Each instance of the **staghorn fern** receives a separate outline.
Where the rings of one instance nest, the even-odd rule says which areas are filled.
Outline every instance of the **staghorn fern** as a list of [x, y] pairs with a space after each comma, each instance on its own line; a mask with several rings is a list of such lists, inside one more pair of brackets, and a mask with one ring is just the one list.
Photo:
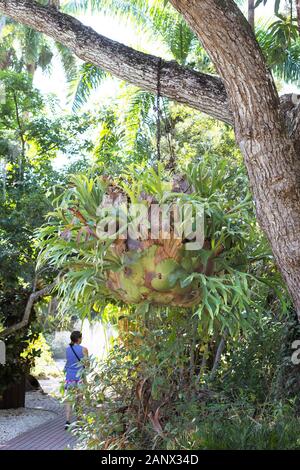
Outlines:
[[[237, 328], [248, 328], [251, 315], [258, 315], [262, 304], [258, 289], [268, 291], [272, 282], [264, 284], [266, 271], [264, 267], [258, 276], [253, 267], [272, 264], [272, 259], [267, 244], [255, 225], [251, 197], [246, 193], [233, 197], [229, 189], [224, 190], [224, 184], [235, 186], [237, 178], [241, 178], [241, 170], [236, 166], [225, 165], [212, 158], [212, 162], [204, 158], [196, 165], [190, 165], [184, 175], [170, 177], [160, 164], [157, 171], [141, 167], [130, 167], [117, 182], [110, 181], [107, 177], [79, 175], [71, 177], [69, 188], [60, 188], [60, 194], [54, 200], [54, 211], [49, 214], [48, 222], [39, 230], [41, 251], [38, 264], [54, 267], [60, 272], [58, 286], [59, 295], [63, 299], [62, 307], [66, 309], [71, 305], [79, 305], [87, 310], [98, 309], [107, 302], [135, 305], [146, 310], [151, 305], [167, 307], [192, 307], [211, 331], [215, 326], [232, 332]], [[192, 252], [185, 249], [185, 241], [176, 239], [134, 240], [118, 238], [114, 240], [97, 236], [97, 224], [101, 218], [97, 209], [105, 197], [112, 201], [121, 200], [125, 195], [132, 202], [138, 201], [146, 205], [154, 201], [160, 204], [182, 204], [188, 202], [193, 205], [203, 204], [205, 213], [205, 242], [202, 248]], [[125, 207], [119, 202], [115, 204], [115, 212], [121, 217]], [[279, 285], [277, 279], [273, 286]]]

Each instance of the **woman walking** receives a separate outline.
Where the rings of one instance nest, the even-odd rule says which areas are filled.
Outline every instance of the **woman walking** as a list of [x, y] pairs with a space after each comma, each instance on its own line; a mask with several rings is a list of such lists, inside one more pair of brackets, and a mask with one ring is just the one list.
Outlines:
[[[65, 389], [66, 390], [73, 387], [77, 387], [81, 380], [81, 374], [84, 366], [81, 362], [83, 358], [88, 357], [88, 351], [86, 347], [81, 346], [82, 338], [82, 333], [79, 331], [73, 331], [70, 337], [71, 341], [69, 345], [66, 349], [66, 361], [65, 370], [66, 374]], [[66, 402], [66, 420], [65, 429], [68, 429], [71, 420], [72, 410], [72, 406], [70, 402]]]

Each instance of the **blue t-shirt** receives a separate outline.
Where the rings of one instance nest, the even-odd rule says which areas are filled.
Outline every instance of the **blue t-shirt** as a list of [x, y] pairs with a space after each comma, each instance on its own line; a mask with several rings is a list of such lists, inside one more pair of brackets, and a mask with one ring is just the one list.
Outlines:
[[[66, 349], [66, 363], [65, 367], [66, 375], [66, 380], [68, 381], [72, 381], [79, 380], [80, 378], [80, 374], [83, 368], [83, 366], [79, 360], [77, 359], [79, 358], [80, 360], [84, 357], [83, 348], [81, 345], [75, 344], [71, 346], [69, 345]], [[74, 352], [75, 351], [78, 357], [78, 358], [76, 356]]]

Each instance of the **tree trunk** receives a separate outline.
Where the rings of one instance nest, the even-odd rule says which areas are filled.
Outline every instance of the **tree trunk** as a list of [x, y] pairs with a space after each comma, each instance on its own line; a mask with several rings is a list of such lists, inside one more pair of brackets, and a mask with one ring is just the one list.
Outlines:
[[226, 346], [226, 338], [227, 334], [225, 333], [222, 337], [218, 345], [216, 353], [214, 360], [213, 366], [211, 372], [210, 377], [212, 380], [215, 376], [219, 367], [221, 361], [222, 355]]
[[266, 67], [264, 58], [249, 24], [232, 0], [202, 0], [190, 2], [189, 0], [169, 0], [181, 12], [191, 27], [198, 35], [205, 48], [210, 55], [219, 73], [223, 78], [233, 113], [236, 138], [244, 157], [255, 202], [258, 221], [268, 237], [274, 256], [288, 287], [299, 316], [300, 314], [300, 179], [300, 160], [295, 149], [293, 140], [289, 137], [286, 126], [280, 113], [279, 100], [272, 76]]
[[253, 30], [254, 30], [255, 26], [255, 0], [248, 0], [248, 21]]
[[21, 408], [25, 407], [25, 394], [26, 390], [25, 385], [26, 384], [25, 375], [18, 382], [10, 385], [3, 393], [2, 398], [0, 395], [0, 409], [14, 409]]
[[[170, 0], [171, 4], [180, 12], [197, 35], [213, 61], [222, 80], [180, 66], [173, 62], [162, 62], [161, 93], [170, 98], [194, 107], [226, 122], [233, 122], [237, 141], [244, 157], [256, 206], [258, 221], [269, 239], [275, 259], [286, 282], [300, 318], [300, 161], [296, 150], [300, 148], [300, 111], [295, 112], [295, 121], [288, 126], [281, 111], [279, 98], [273, 81], [250, 25], [233, 0]], [[158, 58], [139, 52], [101, 36], [75, 19], [56, 10], [29, 0], [0, 0], [0, 11], [14, 19], [45, 33], [68, 47], [82, 59], [104, 68], [115, 75], [150, 91], [156, 91]]]
[[296, 0], [296, 5], [297, 19], [298, 29], [300, 35], [300, 0]]
[[30, 320], [30, 317], [34, 303], [41, 298], [49, 294], [54, 288], [57, 284], [58, 280], [57, 278], [53, 283], [49, 285], [38, 291], [33, 292], [30, 296], [27, 302], [23, 318], [20, 322], [6, 328], [0, 332], [0, 337], [4, 338], [22, 329], [27, 326]]
[[286, 399], [290, 399], [295, 400], [295, 405], [296, 403], [298, 413], [300, 414], [300, 346], [300, 325], [294, 310], [291, 310], [290, 314], [290, 318], [288, 322], [286, 322], [284, 335], [282, 341], [282, 345], [279, 357], [279, 363], [277, 380], [275, 381], [273, 390], [275, 399], [279, 400]]
[[28, 73], [29, 74], [33, 77], [37, 69], [37, 67], [35, 63], [29, 63], [27, 64], [26, 65], [26, 69]]

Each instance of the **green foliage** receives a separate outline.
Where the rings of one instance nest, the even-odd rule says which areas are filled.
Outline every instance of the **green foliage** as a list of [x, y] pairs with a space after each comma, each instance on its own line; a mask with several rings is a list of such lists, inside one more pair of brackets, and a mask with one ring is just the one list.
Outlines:
[[90, 115], [85, 114], [80, 116], [62, 117], [50, 119], [46, 116], [43, 101], [40, 94], [32, 85], [32, 81], [28, 76], [9, 71], [0, 71], [0, 79], [5, 86], [6, 94], [6, 101], [0, 107], [0, 129], [1, 133], [0, 150], [1, 173], [0, 240], [1, 251], [0, 256], [0, 287], [4, 281], [6, 285], [18, 285], [22, 282], [30, 285], [33, 280], [36, 251], [33, 234], [34, 229], [42, 224], [44, 215], [51, 207], [44, 193], [56, 183], [63, 180], [64, 176], [53, 170], [51, 163], [58, 153], [65, 155], [84, 155], [91, 151], [92, 147], [91, 141], [86, 134], [87, 130], [97, 125], [96, 119]]
[[[187, 450], [230, 449], [299, 449], [299, 422], [293, 400], [282, 397], [279, 401], [276, 396], [276, 387], [281, 354], [281, 347], [285, 334], [284, 319], [275, 321], [270, 314], [266, 314], [263, 324], [256, 323], [255, 330], [247, 335], [228, 339], [227, 347], [217, 376], [212, 382], [210, 374], [217, 343], [216, 335], [208, 340], [201, 329], [193, 327], [190, 316], [179, 310], [170, 309], [158, 311], [154, 309], [144, 318], [137, 314], [131, 315], [125, 329], [119, 323], [120, 343], [115, 345], [108, 358], [103, 362], [92, 361], [85, 370], [83, 384], [80, 388], [81, 399], [76, 405], [79, 418], [74, 429], [82, 449], [183, 449]], [[207, 368], [203, 370], [203, 358], [206, 358]], [[67, 399], [76, 399], [70, 393]]]
[[[1, 330], [20, 321], [24, 314], [27, 301], [34, 285], [38, 289], [43, 286], [43, 282], [51, 282], [54, 273], [43, 273], [43, 281], [36, 279], [35, 267], [37, 252], [34, 230], [43, 223], [45, 214], [51, 209], [45, 191], [64, 179], [64, 175], [53, 170], [52, 163], [59, 153], [63, 155], [87, 154], [91, 149], [91, 142], [85, 134], [88, 128], [96, 125], [96, 119], [89, 115], [54, 118], [49, 118], [46, 113], [43, 100], [40, 94], [32, 85], [32, 80], [28, 75], [6, 70], [0, 72], [0, 81], [5, 84], [6, 100], [0, 107], [0, 174], [1, 182], [0, 205], [0, 294]], [[42, 322], [34, 322], [34, 313], [30, 324], [16, 333], [6, 338], [8, 355], [7, 365], [1, 368], [0, 380], [2, 389], [30, 370], [38, 353], [33, 347], [25, 356], [21, 354], [27, 350], [28, 341], [34, 341]]]
[[31, 374], [38, 379], [46, 379], [50, 377], [62, 377], [62, 372], [58, 368], [54, 360], [49, 346], [43, 333], [44, 333], [45, 329], [35, 341], [30, 343], [27, 348], [22, 354], [22, 357], [28, 357], [28, 354], [32, 352], [32, 350], [39, 351], [39, 355], [35, 361], [34, 366], [31, 370]]
[[94, 159], [96, 164], [100, 171], [102, 171], [106, 174], [113, 174], [119, 171], [120, 166], [124, 164], [119, 155], [123, 153], [124, 130], [119, 123], [116, 115], [112, 109], [108, 109], [103, 111], [103, 116], [96, 144], [94, 150]]
[[290, 18], [282, 16], [265, 28], [258, 27], [256, 33], [258, 41], [265, 55], [268, 64], [273, 71], [275, 76], [283, 80], [288, 83], [299, 84], [300, 76], [299, 62], [300, 54], [300, 42], [297, 24], [290, 21]]
[[50, 118], [45, 114], [31, 121], [27, 128], [26, 137], [27, 142], [32, 148], [29, 154], [29, 158], [33, 153], [36, 164], [46, 166], [47, 160], [53, 160], [59, 155], [70, 158], [79, 158], [83, 160], [89, 156], [93, 149], [93, 145], [90, 134], [99, 124], [99, 120], [93, 115], [89, 113], [60, 116], [56, 118]]
[[219, 387], [226, 391], [233, 400], [237, 396], [247, 398], [253, 405], [257, 404], [261, 404], [277, 398], [277, 385], [279, 370], [279, 365], [282, 361], [281, 347], [285, 342], [285, 333], [286, 325], [281, 314], [281, 319], [275, 320], [270, 314], [265, 315], [260, 325], [257, 323], [254, 329], [247, 337], [242, 336], [236, 341], [230, 341], [227, 348], [228, 356], [222, 370], [219, 371]]
[[278, 372], [278, 376], [276, 386], [276, 396], [281, 399], [288, 397], [294, 400], [299, 414], [300, 404], [299, 396], [300, 386], [300, 366], [297, 362], [299, 354], [298, 355], [299, 347], [300, 327], [298, 318], [296, 312], [292, 310], [290, 316], [290, 317], [286, 323], [280, 352], [280, 364]]
[[[243, 175], [234, 162], [204, 158], [196, 165], [190, 165], [187, 171], [187, 178], [194, 191], [190, 194], [173, 190], [172, 184], [159, 165], [158, 172], [143, 167], [129, 168], [120, 180], [120, 187], [111, 185], [110, 181], [100, 177], [90, 179], [85, 176], [72, 176], [69, 189], [62, 191], [58, 187], [59, 195], [54, 201], [55, 210], [49, 214], [49, 222], [40, 231], [42, 251], [39, 264], [46, 264], [62, 272], [58, 288], [65, 305], [83, 304], [87, 311], [100, 305], [111, 299], [138, 304], [145, 302], [172, 303], [171, 293], [184, 295], [186, 288], [199, 293], [197, 300], [198, 309], [196, 313], [211, 332], [215, 328], [228, 329], [232, 335], [236, 328], [247, 328], [252, 314], [259, 316], [260, 308], [256, 298], [258, 285], [263, 283], [266, 273], [254, 273], [254, 266], [270, 261], [272, 267], [269, 249], [253, 221], [252, 203], [246, 191], [236, 194], [236, 183]], [[121, 251], [111, 238], [100, 236], [97, 228], [116, 214], [123, 221], [127, 209], [121, 205], [115, 207], [114, 212], [106, 215], [99, 209], [104, 198], [109, 193], [111, 186], [121, 196], [127, 196], [131, 202], [148, 201], [143, 195], [160, 204], [202, 204], [205, 212], [205, 244], [202, 249], [191, 252], [185, 250], [183, 245], [176, 249], [176, 257], [166, 254], [158, 258], [155, 243], [143, 249], [142, 242], [139, 250], [128, 248], [123, 239]], [[152, 291], [146, 283], [146, 269], [154, 273], [160, 272], [164, 287], [152, 281]], [[122, 232], [131, 223], [130, 219], [122, 223]], [[128, 269], [134, 277], [134, 283], [126, 273]], [[275, 288], [279, 282], [274, 275]], [[254, 295], [248, 296], [251, 288]], [[164, 280], [165, 274], [168, 286]]]
[[1, 171], [2, 187], [0, 198], [1, 202], [0, 211], [0, 244], [1, 248], [0, 257], [0, 291], [19, 286], [23, 283], [30, 283], [34, 274], [33, 260], [34, 256], [33, 230], [42, 223], [42, 214], [47, 210], [48, 204], [44, 196], [42, 188], [38, 181], [33, 181], [34, 165], [30, 163], [26, 153], [25, 135], [31, 124], [31, 119], [41, 111], [43, 103], [39, 93], [33, 88], [31, 80], [23, 75], [12, 72], [2, 72], [0, 74], [0, 80], [5, 84], [6, 94], [6, 102], [0, 106], [0, 125], [2, 150], [0, 157], [2, 165]]
[[[7, 16], [0, 36], [0, 51], [3, 50], [4, 66], [0, 69], [9, 69], [19, 73], [24, 72], [33, 77], [37, 69], [40, 68], [44, 71], [51, 71], [52, 62], [57, 52], [61, 60], [67, 78], [71, 80], [77, 72], [77, 66], [75, 58], [66, 47], [54, 42], [43, 34], [23, 24], [16, 22]], [[43, 3], [48, 4], [45, 0]]]
[[43, 106], [43, 102], [40, 93], [33, 87], [31, 78], [23, 74], [19, 74], [15, 72], [7, 71], [0, 71], [0, 80], [5, 90], [5, 101], [1, 104], [0, 127], [2, 140], [5, 133], [10, 132], [10, 136], [14, 133], [14, 137], [21, 138], [26, 130], [26, 119], [24, 119], [24, 115], [30, 114], [27, 118], [27, 122], [29, 121], [28, 117], [38, 116]]
[[93, 65], [94, 64], [85, 63], [80, 66], [76, 76], [75, 76], [71, 82], [70, 92], [74, 94], [73, 101], [73, 111], [78, 110], [87, 100], [91, 92], [94, 88], [98, 87], [107, 76], [106, 72]]
[[[156, 127], [153, 95], [128, 86], [122, 88], [122, 97], [115, 103], [94, 113], [50, 118], [45, 111], [45, 101], [33, 87], [31, 78], [18, 72], [27, 69], [32, 76], [38, 66], [49, 71], [55, 45], [30, 29], [8, 21], [0, 47], [1, 79], [6, 85], [7, 98], [0, 110], [0, 149], [2, 186], [0, 216], [0, 329], [15, 323], [22, 317], [33, 280], [38, 246], [34, 235], [50, 205], [43, 194], [54, 187], [53, 208], [47, 223], [41, 230], [43, 251], [40, 259], [45, 265], [42, 274], [45, 282], [59, 274], [58, 292], [63, 299], [61, 312], [113, 321], [118, 317], [120, 336], [107, 360], [100, 364], [93, 360], [84, 371], [85, 381], [80, 390], [82, 399], [77, 404], [80, 417], [75, 429], [83, 449], [135, 448], [192, 449], [299, 449], [299, 426], [295, 396], [299, 389], [299, 369], [290, 364], [291, 342], [300, 333], [294, 324], [285, 324], [282, 312], [287, 308], [288, 300], [265, 239], [257, 227], [245, 172], [232, 130], [192, 110], [162, 100], [162, 165], [156, 165]], [[136, 247], [123, 253], [116, 252], [109, 241], [93, 236], [99, 220], [98, 207], [110, 190], [127, 195], [132, 202], [149, 199], [168, 204], [187, 202], [204, 204], [206, 245], [193, 256], [158, 258], [157, 247], [141, 252]], [[215, 73], [213, 65], [194, 34], [176, 11], [165, 1], [78, 0], [67, 2], [68, 11], [77, 12], [91, 8], [133, 22], [163, 43], [167, 52], [179, 63], [209, 73]], [[0, 368], [0, 390], [27, 372], [43, 348], [47, 361], [51, 360], [39, 335], [40, 326], [51, 331], [63, 317], [55, 311], [49, 314], [47, 297], [35, 310], [31, 326], [7, 338], [8, 365]], [[287, 81], [299, 79], [299, 41], [294, 16], [276, 9], [277, 19], [266, 27], [257, 29], [257, 37], [270, 66], [277, 76]], [[78, 65], [67, 48], [57, 45], [75, 98], [74, 110], [78, 110], [107, 75], [91, 64]], [[194, 308], [174, 307], [165, 291], [182, 292], [191, 289], [200, 293]], [[83, 157], [72, 163], [72, 171], [54, 172], [51, 164], [59, 155]], [[193, 191], [174, 190], [173, 176], [164, 167], [186, 180]], [[145, 302], [145, 272], [157, 276], [150, 281], [154, 295]], [[122, 290], [117, 295], [108, 283], [108, 276], [120, 277]], [[14, 34], [22, 48], [21, 56], [11, 47]], [[218, 349], [223, 340], [226, 347], [216, 365]], [[61, 112], [52, 102], [51, 111], [54, 116]], [[165, 304], [161, 309], [150, 305], [162, 300]], [[96, 146], [92, 143], [96, 129]], [[64, 326], [70, 317], [64, 316]]]
[[[40, 331], [38, 326], [35, 322], [35, 317], [33, 313], [30, 328], [20, 330], [17, 332], [8, 336], [4, 339], [6, 346], [6, 366], [0, 365], [0, 394], [12, 383], [17, 382], [25, 375], [29, 373], [34, 363], [35, 359], [40, 353], [39, 348], [35, 348], [33, 344], [38, 338]], [[11, 326], [22, 320], [29, 295], [29, 292], [21, 288], [18, 290], [7, 290], [4, 292], [0, 288], [0, 321], [1, 329]], [[28, 349], [31, 344], [33, 346]], [[25, 355], [23, 353], [27, 351]]]
[[278, 403], [270, 406], [268, 410], [264, 410], [261, 414], [254, 419], [252, 417], [253, 408], [242, 401], [233, 405], [227, 403], [217, 406], [208, 407], [207, 411], [202, 416], [203, 421], [198, 424], [195, 431], [182, 433], [173, 441], [167, 443], [169, 449], [173, 449], [179, 448], [193, 450], [293, 450], [300, 448], [299, 433], [299, 419], [295, 417], [293, 405]]

